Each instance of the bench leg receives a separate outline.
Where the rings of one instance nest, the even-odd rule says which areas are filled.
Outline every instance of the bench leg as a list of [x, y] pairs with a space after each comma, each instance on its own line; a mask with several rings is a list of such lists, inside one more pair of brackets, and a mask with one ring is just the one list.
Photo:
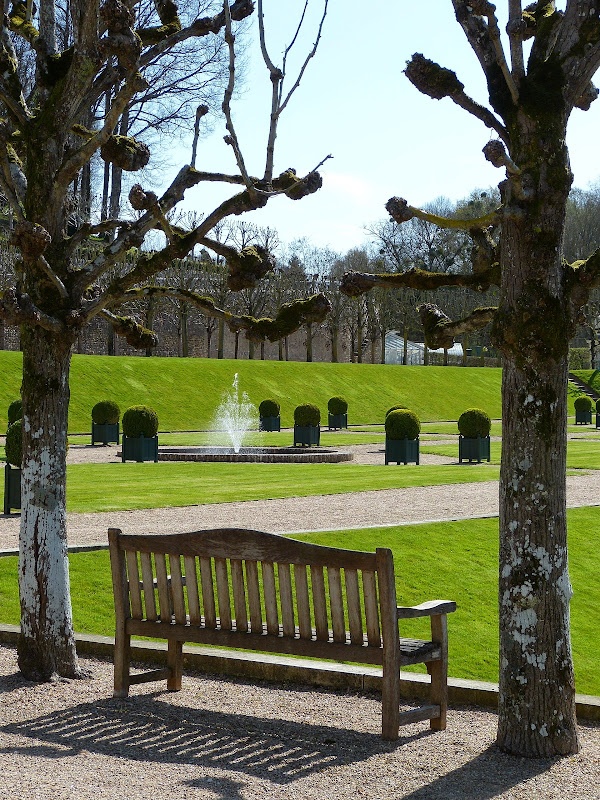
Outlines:
[[181, 689], [182, 677], [182, 642], [177, 640], [172, 640], [168, 639], [168, 648], [167, 665], [171, 672], [166, 684], [169, 691], [178, 691]]
[[430, 720], [430, 729], [435, 730], [445, 730], [447, 713], [448, 697], [447, 675], [448, 671], [448, 652], [447, 615], [432, 615], [431, 620], [432, 641], [440, 642], [441, 650], [441, 659], [433, 662], [428, 662], [426, 666], [431, 677], [430, 701], [432, 705], [440, 705], [440, 716]]
[[129, 693], [130, 644], [130, 635], [126, 634], [122, 627], [117, 627], [115, 635], [114, 666], [114, 697], [127, 697]]
[[399, 669], [394, 673], [385, 669], [384, 670], [382, 685], [382, 739], [389, 741], [397, 741], [399, 733], [399, 727], [400, 711], [399, 706], [400, 702]]

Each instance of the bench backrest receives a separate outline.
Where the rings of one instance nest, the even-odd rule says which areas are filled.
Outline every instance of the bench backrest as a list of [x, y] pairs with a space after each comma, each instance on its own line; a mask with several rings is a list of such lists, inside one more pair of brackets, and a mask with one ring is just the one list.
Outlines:
[[224, 631], [245, 632], [381, 648], [386, 628], [397, 631], [393, 559], [390, 549], [381, 548], [375, 553], [346, 550], [316, 545], [262, 532], [240, 529], [220, 529], [168, 535], [127, 535], [115, 528], [109, 531], [116, 612], [124, 618], [184, 624]]

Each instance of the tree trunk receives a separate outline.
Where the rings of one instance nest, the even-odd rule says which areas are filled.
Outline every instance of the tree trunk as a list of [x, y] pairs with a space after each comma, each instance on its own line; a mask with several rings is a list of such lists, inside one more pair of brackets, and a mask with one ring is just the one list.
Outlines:
[[24, 438], [23, 442], [22, 505], [19, 547], [21, 630], [18, 649], [18, 664], [25, 677], [35, 680], [47, 680], [56, 674], [67, 677], [76, 677], [80, 674], [74, 640], [70, 597], [65, 504], [66, 478], [66, 448], [71, 340], [37, 328], [22, 327], [23, 374], [22, 389]]
[[264, 361], [265, 359], [265, 343], [263, 340], [260, 344], [260, 359]]
[[217, 357], [219, 359], [224, 359], [224, 344], [225, 326], [223, 320], [219, 320], [218, 327], [218, 334]]
[[[525, 129], [518, 140], [528, 145], [515, 154], [518, 163], [544, 165], [536, 172], [535, 203], [527, 204], [527, 214], [503, 221], [501, 244], [502, 287], [500, 305], [493, 329], [494, 343], [500, 346], [503, 361], [502, 408], [503, 429], [500, 486], [500, 555], [499, 572], [500, 684], [498, 743], [503, 750], [523, 756], [546, 757], [576, 752], [579, 748], [575, 714], [575, 691], [570, 638], [569, 608], [572, 592], [568, 569], [566, 508], [566, 452], [568, 344], [574, 326], [561, 253], [566, 204], [571, 178], [566, 147], [558, 150], [552, 143], [564, 140], [564, 134], [558, 139], [548, 133], [548, 121], [538, 122], [539, 136]], [[500, 184], [505, 204], [514, 196], [513, 180]]]
[[189, 356], [188, 327], [188, 310], [187, 306], [184, 302], [180, 307], [180, 327], [181, 349], [181, 357], [186, 358]]
[[[145, 325], [148, 329], [152, 330], [153, 328], [155, 312], [155, 297], [149, 296], [147, 300], [145, 320]], [[145, 351], [145, 356], [150, 358], [153, 354], [153, 347], [148, 347]]]
[[465, 334], [463, 337], [462, 346], [463, 344], [462, 362], [462, 366], [467, 366], [467, 358], [468, 340], [468, 336]]
[[234, 359], [238, 359], [239, 343], [239, 331], [235, 331], [234, 348]]
[[284, 354], [283, 343], [281, 339], [279, 339], [278, 342], [278, 360], [283, 362], [284, 358]]
[[285, 337], [284, 340], [285, 360], [286, 362], [289, 361], [289, 344], [288, 337]]
[[331, 332], [330, 343], [331, 341], [331, 363], [338, 363], [339, 356], [338, 351], [338, 333], [337, 329]]
[[408, 342], [407, 337], [408, 333], [407, 326], [405, 323], [403, 330], [403, 365], [407, 365], [408, 359]]
[[427, 342], [425, 338], [424, 339], [424, 348], [423, 363], [426, 367], [427, 366], [429, 365], [429, 352]]
[[386, 361], [386, 335], [387, 331], [382, 327], [381, 332], [381, 340], [380, 363], [385, 365]]
[[213, 331], [212, 326], [208, 325], [206, 328], [206, 338], [207, 348], [206, 357], [211, 359], [211, 347], [212, 333]]
[[312, 325], [307, 323], [306, 330], [306, 362], [313, 362], [313, 348]]
[[253, 360], [255, 356], [255, 345], [254, 341], [250, 340], [248, 342], [248, 358], [249, 360]]

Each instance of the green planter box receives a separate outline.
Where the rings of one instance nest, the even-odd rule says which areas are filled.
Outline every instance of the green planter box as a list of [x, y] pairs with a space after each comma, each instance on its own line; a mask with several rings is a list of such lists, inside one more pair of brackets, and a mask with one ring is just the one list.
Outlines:
[[138, 462], [151, 461], [158, 462], [158, 436], [146, 438], [143, 435], [138, 438], [131, 438], [123, 435], [122, 440], [122, 463], [129, 460]]
[[294, 446], [320, 446], [320, 426], [300, 426], [294, 425]]
[[408, 464], [409, 462], [419, 465], [419, 438], [415, 439], [391, 439], [386, 436], [385, 445], [385, 465], [391, 462]]
[[119, 444], [120, 439], [119, 430], [119, 423], [111, 424], [95, 424], [92, 419], [92, 425], [91, 444], [94, 445], [98, 443], [105, 445], [112, 443]]
[[272, 416], [260, 417], [259, 426], [259, 430], [264, 431], [272, 432], [276, 431], [280, 431], [280, 415], [276, 416]]
[[347, 429], [348, 425], [347, 420], [347, 413], [341, 414], [334, 414], [328, 413], [328, 429]]
[[13, 467], [7, 463], [5, 467], [4, 502], [4, 514], [7, 515], [11, 513], [11, 509], [21, 510], [21, 469]]
[[576, 410], [575, 414], [576, 414], [575, 424], [592, 424], [592, 410], [586, 411], [580, 411]]
[[600, 428], [600, 414], [598, 411], [596, 414], [596, 427], [597, 429]]
[[459, 464], [464, 460], [481, 462], [483, 460], [490, 461], [490, 436], [484, 437], [470, 438], [459, 435]]

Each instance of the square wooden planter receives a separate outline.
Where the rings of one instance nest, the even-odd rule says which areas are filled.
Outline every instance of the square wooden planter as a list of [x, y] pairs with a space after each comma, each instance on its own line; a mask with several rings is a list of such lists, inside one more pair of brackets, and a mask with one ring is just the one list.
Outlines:
[[592, 410], [586, 411], [580, 411], [576, 410], [575, 415], [576, 415], [575, 424], [592, 424]]
[[419, 438], [415, 439], [391, 439], [386, 436], [385, 445], [385, 465], [391, 462], [408, 464], [409, 462], [419, 465]]
[[347, 429], [348, 425], [347, 420], [347, 413], [341, 414], [334, 414], [328, 413], [328, 429]]
[[138, 438], [131, 438], [123, 435], [122, 440], [122, 462], [129, 461], [134, 461], [138, 462], [151, 461], [158, 462], [158, 436], [147, 438], [142, 435]]
[[120, 444], [119, 423], [113, 424], [96, 424], [92, 421], [91, 445], [98, 443], [105, 445], [112, 443]]
[[300, 426], [294, 425], [294, 446], [320, 446], [320, 426]]
[[597, 429], [600, 428], [600, 412], [597, 412], [596, 415], [596, 424], [595, 426]]
[[5, 467], [4, 498], [4, 508], [3, 513], [6, 515], [10, 514], [12, 509], [21, 510], [21, 477], [22, 469], [13, 467], [7, 463]]
[[264, 431], [271, 432], [280, 431], [280, 416], [270, 416], [262, 417], [261, 415], [259, 423], [259, 430]]
[[459, 435], [459, 464], [464, 460], [481, 462], [483, 460], [490, 461], [490, 436], [484, 437], [470, 438]]

